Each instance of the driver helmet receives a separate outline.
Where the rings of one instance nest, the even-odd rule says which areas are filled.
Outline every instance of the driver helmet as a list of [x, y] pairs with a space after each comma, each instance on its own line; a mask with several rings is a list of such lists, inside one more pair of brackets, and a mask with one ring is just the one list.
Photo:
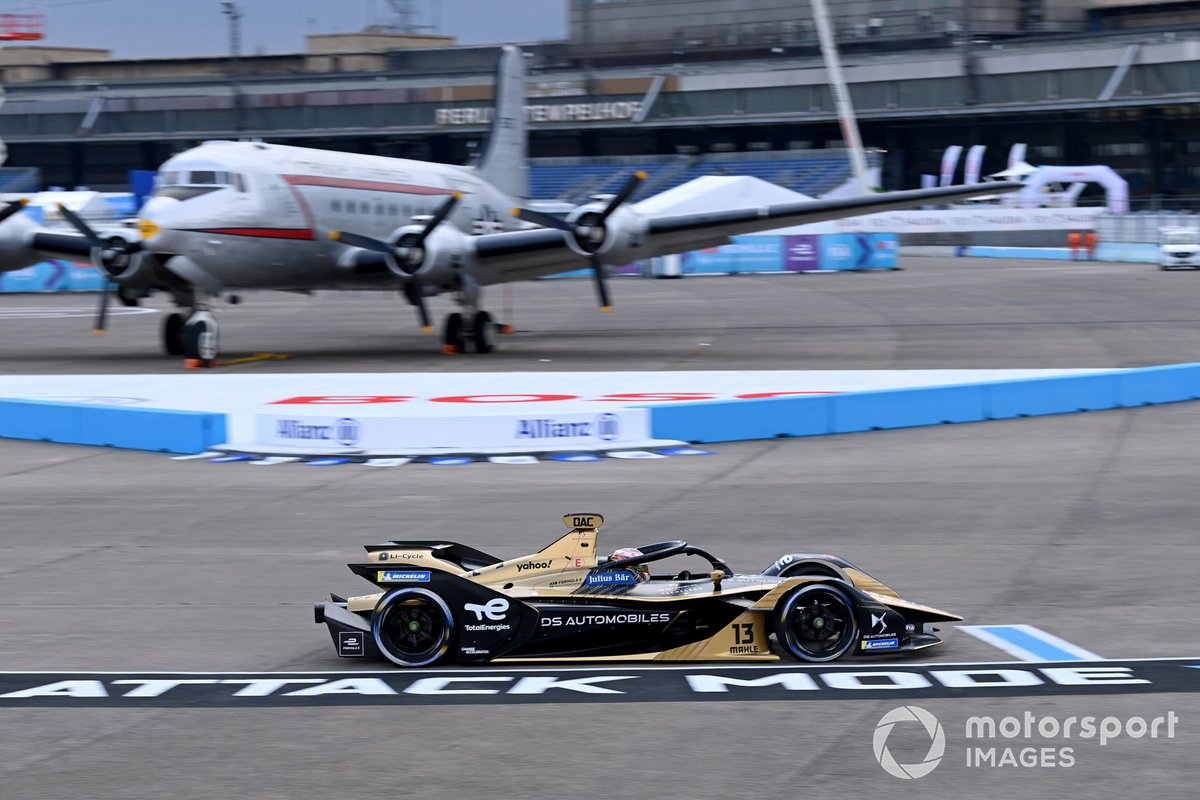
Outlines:
[[[643, 555], [641, 551], [635, 548], [620, 548], [612, 553], [609, 558], [610, 562], [623, 560], [637, 557]], [[646, 581], [650, 580], [650, 572], [647, 564], [643, 563], [627, 567], [628, 571], [635, 575], [639, 581]]]

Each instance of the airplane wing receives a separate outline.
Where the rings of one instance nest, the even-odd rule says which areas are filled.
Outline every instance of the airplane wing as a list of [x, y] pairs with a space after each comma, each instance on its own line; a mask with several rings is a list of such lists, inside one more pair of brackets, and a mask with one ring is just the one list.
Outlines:
[[[817, 200], [678, 215], [644, 217], [644, 233], [635, 237], [634, 258], [652, 257], [712, 247], [727, 243], [732, 236], [873, 213], [903, 209], [970, 198], [985, 192], [993, 194], [1015, 191], [1022, 186], [1017, 182], [945, 187], [874, 194], [831, 200]], [[539, 228], [528, 230], [474, 236], [475, 274], [481, 284], [496, 284], [533, 278], [590, 266], [587, 258], [571, 249], [569, 232], [553, 228]], [[623, 260], [618, 262], [606, 257], [606, 263], [628, 263]]]

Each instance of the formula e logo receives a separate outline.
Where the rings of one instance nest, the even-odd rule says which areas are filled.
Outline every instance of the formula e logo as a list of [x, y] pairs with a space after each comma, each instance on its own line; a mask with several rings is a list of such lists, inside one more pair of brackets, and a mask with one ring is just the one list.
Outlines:
[[464, 604], [464, 610], [474, 612], [476, 620], [481, 622], [485, 619], [492, 621], [500, 621], [504, 619], [509, 607], [509, 603], [506, 599], [500, 598], [495, 598], [484, 604], [474, 604], [470, 603]]
[[610, 413], [604, 413], [597, 416], [594, 421], [595, 436], [603, 441], [613, 441], [619, 438], [621, 434], [621, 424], [620, 419], [616, 414]]
[[346, 446], [352, 446], [358, 444], [362, 437], [362, 426], [357, 420], [350, 418], [340, 418], [335, 425], [335, 439], [339, 445]]

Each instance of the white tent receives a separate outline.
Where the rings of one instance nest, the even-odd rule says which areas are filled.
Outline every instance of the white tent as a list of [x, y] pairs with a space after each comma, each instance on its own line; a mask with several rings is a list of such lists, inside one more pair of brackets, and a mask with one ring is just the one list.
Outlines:
[[641, 213], [670, 215], [696, 213], [812, 200], [809, 196], [751, 176], [704, 176], [680, 185], [634, 204], [632, 208]]

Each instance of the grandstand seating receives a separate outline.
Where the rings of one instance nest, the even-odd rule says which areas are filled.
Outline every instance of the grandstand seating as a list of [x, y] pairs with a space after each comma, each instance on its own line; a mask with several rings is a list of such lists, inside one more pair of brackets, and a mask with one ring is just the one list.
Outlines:
[[593, 194], [615, 193], [635, 170], [644, 170], [650, 176], [635, 197], [651, 196], [696, 178], [708, 175], [747, 175], [759, 178], [811, 196], [818, 196], [835, 188], [850, 177], [850, 163], [844, 151], [806, 151], [802, 153], [790, 152], [754, 154], [756, 158], [745, 158], [745, 154], [711, 154], [706, 156], [678, 157], [641, 162], [599, 160], [563, 163], [562, 159], [531, 159], [530, 183], [532, 197], [536, 200], [578, 202]]

